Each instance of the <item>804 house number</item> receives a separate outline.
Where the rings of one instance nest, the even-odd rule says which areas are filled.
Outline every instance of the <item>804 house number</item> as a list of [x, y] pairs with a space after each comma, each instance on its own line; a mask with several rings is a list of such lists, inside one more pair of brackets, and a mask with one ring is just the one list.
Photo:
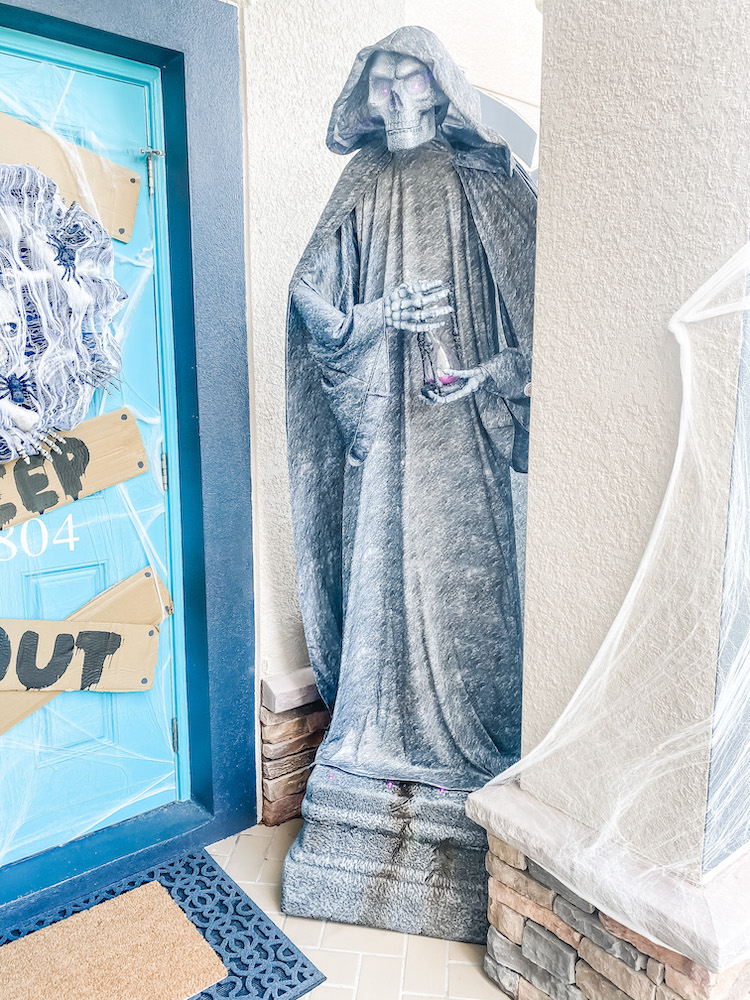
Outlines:
[[[46, 525], [42, 519], [37, 518], [24, 522], [19, 528], [11, 527], [0, 532], [0, 562], [7, 562], [15, 558], [20, 548], [27, 557], [38, 558], [46, 552], [49, 544], [49, 533]], [[75, 531], [72, 514], [68, 514], [52, 539], [52, 545], [67, 545], [71, 552], [75, 550], [75, 545], [80, 539], [75, 535]]]

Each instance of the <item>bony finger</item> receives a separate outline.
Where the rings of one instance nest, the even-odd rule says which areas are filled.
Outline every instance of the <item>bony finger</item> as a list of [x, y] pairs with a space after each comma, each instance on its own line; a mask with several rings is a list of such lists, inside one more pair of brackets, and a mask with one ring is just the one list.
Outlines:
[[401, 321], [399, 324], [399, 328], [408, 332], [416, 333], [433, 331], [440, 328], [440, 323], [405, 321]]
[[405, 316], [420, 318], [425, 318], [438, 317], [450, 314], [453, 310], [450, 305], [431, 305], [424, 299], [415, 298], [411, 300], [407, 300], [398, 306], [396, 311]]
[[478, 377], [479, 373], [479, 369], [471, 369], [465, 370], [446, 368], [442, 370], [444, 374], [452, 377], [464, 379], [469, 379], [473, 377]]
[[420, 314], [422, 319], [435, 318], [448, 315], [454, 310], [450, 305], [443, 305], [441, 306], [429, 306], [421, 309]]
[[466, 385], [444, 397], [446, 401], [453, 401], [464, 398], [472, 394], [477, 387], [476, 381], [470, 378]]
[[449, 297], [449, 289], [443, 287], [439, 290], [426, 294], [421, 297], [421, 303], [422, 307], [431, 305]]
[[448, 297], [449, 292], [446, 288], [429, 294], [414, 293], [405, 298], [400, 299], [396, 306], [402, 310], [408, 310], [421, 309], [432, 306]]

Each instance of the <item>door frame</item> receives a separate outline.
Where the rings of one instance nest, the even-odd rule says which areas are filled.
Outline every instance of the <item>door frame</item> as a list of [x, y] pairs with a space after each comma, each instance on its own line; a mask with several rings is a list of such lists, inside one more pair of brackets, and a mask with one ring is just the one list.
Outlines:
[[165, 159], [174, 342], [185, 603], [185, 631], [191, 799], [169, 804], [0, 869], [0, 932], [183, 852], [198, 849], [255, 823], [254, 658], [249, 398], [246, 311], [242, 103], [238, 11], [223, 0], [174, 0], [156, 5], [150, 0], [79, 0], [72, 15], [69, 0], [6, 0], [0, 4], [0, 25], [159, 67], [161, 71], [167, 155]]

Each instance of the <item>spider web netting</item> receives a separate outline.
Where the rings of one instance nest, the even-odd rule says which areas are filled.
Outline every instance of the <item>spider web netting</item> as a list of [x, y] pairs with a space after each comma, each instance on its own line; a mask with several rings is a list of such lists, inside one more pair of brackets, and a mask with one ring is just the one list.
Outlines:
[[[45, 451], [45, 437], [50, 431], [71, 429], [83, 420], [97, 387], [104, 386], [121, 370], [121, 353], [110, 324], [127, 296], [113, 277], [114, 255], [110, 238], [99, 223], [75, 203], [66, 208], [53, 181], [34, 168], [21, 165], [0, 165], [0, 462]], [[55, 442], [51, 437], [46, 450]]]
[[[551, 730], [520, 761], [486, 786], [514, 785], [575, 820], [540, 834], [539, 843], [550, 841], [543, 865], [573, 890], [633, 930], [685, 953], [710, 928], [725, 927], [726, 937], [719, 963], [723, 968], [750, 957], [750, 934], [728, 927], [730, 909], [742, 901], [736, 895], [747, 882], [750, 833], [750, 361], [750, 244], [744, 246], [683, 305], [669, 324], [679, 347], [682, 394], [679, 429], [673, 465], [656, 521], [631, 586], [599, 650]], [[678, 931], [670, 937], [648, 900], [666, 899]]]

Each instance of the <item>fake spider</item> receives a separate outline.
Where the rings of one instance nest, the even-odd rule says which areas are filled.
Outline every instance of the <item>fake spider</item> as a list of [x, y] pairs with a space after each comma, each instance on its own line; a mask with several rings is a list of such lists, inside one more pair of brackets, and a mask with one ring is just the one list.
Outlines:
[[0, 398], [10, 398], [11, 402], [17, 405], [23, 405], [27, 398], [36, 399], [35, 388], [28, 373], [18, 375], [14, 373], [7, 374], [9, 375], [0, 374]]
[[55, 261], [63, 267], [63, 280], [68, 280], [72, 277], [75, 278], [75, 270], [77, 251], [87, 238], [83, 228], [77, 223], [73, 223], [62, 231], [62, 238], [55, 235], [49, 236], [47, 242], [55, 251]]

